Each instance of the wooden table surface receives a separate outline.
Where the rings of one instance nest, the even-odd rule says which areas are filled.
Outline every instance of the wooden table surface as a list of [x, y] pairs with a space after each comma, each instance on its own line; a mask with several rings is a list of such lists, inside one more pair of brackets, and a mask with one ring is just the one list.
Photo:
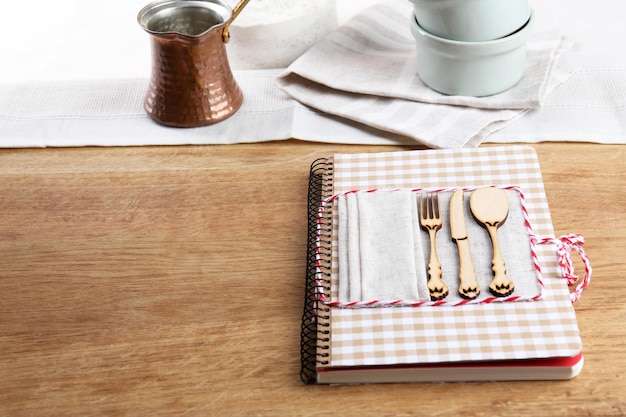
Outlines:
[[124, 415], [229, 416], [293, 415], [390, 416], [420, 415], [443, 416], [617, 416], [626, 414], [626, 165], [626, 146], [558, 143], [536, 144], [556, 233], [582, 232], [594, 268], [593, 281], [576, 306], [586, 361], [581, 375], [570, 381], [548, 382], [409, 384], [331, 387], [302, 384], [299, 378], [299, 346], [306, 250], [306, 197], [309, 165], [314, 159], [337, 152], [377, 152], [409, 148], [337, 145], [290, 141], [270, 143], [222, 146], [122, 148], [0, 149], [0, 416]]

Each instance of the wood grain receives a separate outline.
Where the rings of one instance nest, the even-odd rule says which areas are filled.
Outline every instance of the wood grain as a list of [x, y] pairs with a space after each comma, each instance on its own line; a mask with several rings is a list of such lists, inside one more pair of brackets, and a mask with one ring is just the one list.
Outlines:
[[497, 229], [504, 224], [508, 216], [509, 210], [509, 203], [508, 198], [504, 190], [497, 188], [480, 188], [472, 192], [470, 199], [470, 208], [474, 218], [486, 228], [492, 242], [493, 256], [492, 262], [493, 278], [489, 286], [489, 290], [495, 297], [507, 297], [513, 293], [515, 285], [506, 275], [506, 265], [500, 250], [497, 234]]
[[625, 304], [626, 248], [626, 146], [551, 143], [536, 145], [557, 235], [573, 232], [583, 233], [594, 268], [593, 282], [576, 306], [587, 359], [582, 374], [574, 380], [559, 382], [412, 384], [332, 387], [302, 385], [299, 379], [299, 343], [306, 247], [306, 198], [309, 164], [316, 158], [339, 152], [372, 152], [409, 149], [405, 147], [369, 147], [288, 141], [247, 145], [180, 147], [32, 149], [0, 149], [0, 416], [116, 415], [211, 415], [244, 416], [282, 415], [402, 416], [406, 415], [469, 416], [618, 416], [626, 414], [626, 309]]
[[458, 291], [459, 295], [465, 299], [473, 299], [477, 298], [481, 291], [480, 287], [477, 281], [471, 253], [470, 248], [469, 236], [468, 236], [465, 223], [465, 216], [463, 207], [464, 203], [464, 190], [458, 189], [452, 193], [450, 201], [450, 231], [452, 239], [457, 245], [459, 264], [459, 286]]

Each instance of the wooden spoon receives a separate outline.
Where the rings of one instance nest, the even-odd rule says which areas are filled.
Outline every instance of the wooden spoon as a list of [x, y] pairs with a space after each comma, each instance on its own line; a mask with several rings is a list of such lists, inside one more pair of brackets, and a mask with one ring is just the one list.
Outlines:
[[474, 191], [470, 196], [470, 209], [475, 219], [486, 228], [492, 241], [493, 251], [492, 268], [494, 276], [489, 286], [490, 293], [498, 297], [504, 297], [513, 293], [514, 289], [514, 284], [506, 275], [506, 268], [504, 260], [500, 252], [497, 236], [497, 230], [505, 221], [508, 215], [509, 209], [509, 202], [506, 193], [501, 189], [489, 187], [490, 188], [480, 188]]

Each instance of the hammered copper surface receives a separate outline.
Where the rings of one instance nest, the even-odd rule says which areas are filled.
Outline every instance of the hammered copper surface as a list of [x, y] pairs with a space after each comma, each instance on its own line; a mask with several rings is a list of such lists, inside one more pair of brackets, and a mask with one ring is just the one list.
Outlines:
[[[229, 117], [241, 107], [243, 100], [243, 95], [231, 71], [222, 35], [222, 31], [226, 23], [224, 17], [210, 9], [195, 6], [191, 7], [182, 2], [174, 2], [171, 9], [164, 9], [144, 24], [144, 28], [151, 34], [152, 48], [152, 74], [144, 102], [145, 111], [156, 121], [165, 125], [179, 127], [196, 127], [216, 123]], [[182, 3], [185, 7], [175, 7]]]

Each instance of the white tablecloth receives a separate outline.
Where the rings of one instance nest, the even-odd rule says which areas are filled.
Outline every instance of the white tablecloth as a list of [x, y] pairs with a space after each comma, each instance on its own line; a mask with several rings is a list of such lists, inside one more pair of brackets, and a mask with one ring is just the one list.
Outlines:
[[[9, 2], [3, 6], [4, 21], [0, 29], [0, 147], [25, 146], [57, 146], [204, 143], [230, 143], [238, 141], [257, 141], [295, 137], [299, 139], [356, 143], [403, 143], [406, 139], [342, 121], [313, 111], [276, 92], [272, 105], [289, 107], [290, 116], [284, 118], [285, 125], [273, 131], [269, 129], [261, 134], [224, 127], [209, 129], [191, 134], [155, 126], [140, 110], [141, 92], [150, 71], [150, 40], [135, 21], [137, 13], [147, 0], [118, 0], [97, 3], [78, 0], [33, 0], [28, 2]], [[486, 138], [488, 142], [533, 142], [545, 140], [592, 141], [603, 143], [626, 143], [626, 55], [622, 52], [626, 29], [621, 20], [626, 14], [626, 1], [598, 0], [591, 5], [581, 0], [531, 0], [537, 20], [536, 31], [560, 28], [577, 46], [563, 60], [575, 70], [570, 78], [550, 95], [541, 109], [532, 111]], [[123, 94], [136, 93], [125, 102], [109, 104], [108, 110], [115, 114], [95, 114], [98, 123], [108, 119], [107, 134], [98, 133], [98, 127], [85, 128], [79, 123], [67, 123], [74, 116], [68, 113], [81, 98], [81, 91], [90, 97], [104, 94], [112, 86], [121, 89], [133, 86]], [[367, 7], [381, 0], [337, 0], [340, 23]], [[15, 95], [34, 87], [31, 98], [44, 102], [15, 104]], [[132, 117], [114, 126], [111, 121], [125, 105]], [[84, 108], [78, 108], [74, 121], [85, 118]], [[257, 75], [240, 75], [244, 84]], [[30, 113], [33, 107], [44, 114], [43, 118]], [[55, 94], [56, 103], [50, 101], [50, 90]], [[104, 90], [94, 92], [93, 88], [105, 85]], [[54, 115], [54, 109], [63, 109], [62, 114]], [[319, 130], [320, 122], [327, 126]], [[123, 130], [131, 123], [131, 130]]]

